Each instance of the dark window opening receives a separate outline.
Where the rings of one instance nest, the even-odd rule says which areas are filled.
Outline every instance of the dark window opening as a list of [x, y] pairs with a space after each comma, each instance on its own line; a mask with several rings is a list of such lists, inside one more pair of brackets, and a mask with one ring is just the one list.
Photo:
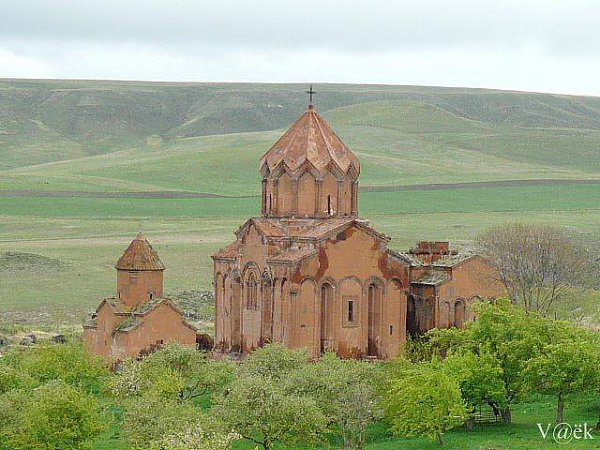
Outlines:
[[258, 284], [253, 274], [251, 274], [246, 284], [247, 289], [246, 300], [246, 305], [247, 309], [258, 310], [258, 300], [257, 298]]
[[349, 302], [348, 300], [348, 322], [354, 322], [354, 301], [350, 300]]
[[333, 211], [332, 206], [331, 195], [328, 195], [327, 200], [327, 211], [328, 215], [332, 215]]
[[153, 294], [152, 291], [149, 295], [150, 300], [154, 299], [153, 298]]
[[389, 334], [392, 335], [393, 333], [393, 327], [391, 324], [389, 327]]

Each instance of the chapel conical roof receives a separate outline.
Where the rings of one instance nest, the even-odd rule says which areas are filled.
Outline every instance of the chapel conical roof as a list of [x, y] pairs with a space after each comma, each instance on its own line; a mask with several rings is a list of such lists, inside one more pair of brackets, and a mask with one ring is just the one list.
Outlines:
[[293, 172], [306, 162], [310, 163], [320, 172], [328, 168], [332, 162], [343, 172], [347, 173], [352, 166], [356, 176], [360, 173], [360, 164], [358, 159], [354, 154], [335, 133], [330, 126], [316, 111], [310, 104], [308, 108], [302, 115], [283, 135], [260, 160], [261, 169], [266, 165], [271, 172], [283, 163]]
[[157, 253], [152, 247], [144, 235], [140, 231], [130, 244], [116, 264], [116, 269], [121, 270], [144, 271], [160, 271], [165, 270], [165, 266], [160, 259]]

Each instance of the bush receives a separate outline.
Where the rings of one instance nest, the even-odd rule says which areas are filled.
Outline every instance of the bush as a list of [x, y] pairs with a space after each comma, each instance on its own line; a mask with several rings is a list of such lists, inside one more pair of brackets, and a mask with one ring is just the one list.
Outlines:
[[383, 402], [386, 418], [389, 422], [394, 433], [409, 437], [414, 436], [425, 436], [433, 439], [437, 439], [440, 444], [444, 444], [444, 435], [447, 431], [464, 422], [467, 417], [467, 408], [461, 396], [460, 386], [456, 380], [441, 370], [440, 365], [436, 363], [422, 363], [416, 364], [400, 363], [393, 366], [385, 388]]
[[62, 381], [53, 380], [29, 392], [22, 390], [13, 390], [0, 397], [0, 440], [5, 443], [11, 450], [28, 450], [87, 449], [92, 447], [92, 442], [102, 431], [104, 427], [98, 402], [95, 398]]

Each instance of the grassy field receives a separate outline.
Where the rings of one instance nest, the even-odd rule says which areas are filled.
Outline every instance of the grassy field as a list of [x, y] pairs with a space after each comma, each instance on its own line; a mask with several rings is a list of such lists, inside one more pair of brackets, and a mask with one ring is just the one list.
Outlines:
[[[25, 320], [30, 323], [75, 324], [105, 296], [112, 294], [115, 281], [114, 264], [135, 233], [140, 222], [166, 264], [166, 290], [171, 293], [178, 289], [211, 289], [212, 273], [211, 254], [234, 239], [233, 233], [246, 218], [258, 213], [258, 198], [236, 199], [224, 198], [173, 199], [57, 198], [3, 197], [0, 221], [0, 253], [14, 252], [14, 256], [0, 258], [0, 272], [3, 276], [0, 292], [0, 310], [7, 320]], [[374, 225], [392, 237], [391, 248], [406, 250], [419, 239], [450, 239], [455, 247], [468, 247], [475, 236], [489, 226], [514, 221], [549, 223], [568, 227], [596, 248], [600, 241], [600, 211], [597, 200], [600, 196], [600, 184], [553, 185], [384, 192], [366, 192], [360, 195], [361, 215], [371, 219]], [[41, 259], [30, 261], [20, 254], [41, 255]], [[588, 306], [591, 312], [600, 310], [595, 302]]]
[[[166, 292], [184, 289], [212, 289], [210, 254], [230, 242], [237, 227], [248, 217], [258, 214], [260, 182], [257, 160], [305, 108], [302, 85], [99, 82], [0, 80], [0, 321], [43, 325], [76, 324], [114, 288], [114, 264], [141, 224], [166, 264]], [[405, 251], [419, 239], [451, 240], [455, 247], [470, 246], [476, 234], [490, 226], [511, 221], [541, 222], [565, 226], [596, 249], [600, 238], [600, 99], [475, 89], [396, 86], [318, 85], [317, 108], [362, 161], [360, 214], [393, 238], [391, 247]], [[212, 194], [214, 198], [139, 198], [132, 196], [161, 197], [167, 190]], [[596, 302], [585, 300], [585, 311], [600, 311]], [[460, 183], [455, 186], [426, 186], [432, 183]], [[87, 197], [71, 195], [74, 190]]]

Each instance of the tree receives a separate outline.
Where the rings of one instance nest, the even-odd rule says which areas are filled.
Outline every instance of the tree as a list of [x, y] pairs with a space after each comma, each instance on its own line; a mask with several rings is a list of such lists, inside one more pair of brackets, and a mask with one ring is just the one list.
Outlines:
[[272, 343], [253, 351], [251, 355], [246, 359], [240, 369], [240, 376], [259, 376], [267, 378], [276, 379], [284, 378], [293, 371], [303, 367], [308, 363], [308, 359], [305, 349], [292, 350], [279, 343]]
[[171, 343], [141, 360], [128, 360], [124, 362], [119, 373], [112, 383], [112, 390], [120, 398], [145, 395], [151, 392], [158, 397], [176, 399], [187, 401], [211, 393], [215, 393], [232, 381], [235, 375], [236, 367], [232, 362], [208, 360], [203, 354], [192, 348], [176, 343]]
[[588, 342], [581, 340], [548, 345], [542, 350], [542, 354], [528, 361], [526, 367], [525, 376], [532, 391], [557, 396], [556, 424], [564, 423], [563, 416], [565, 396], [572, 393], [595, 392], [600, 388], [600, 360], [597, 349]]
[[502, 283], [513, 303], [522, 305], [527, 311], [536, 311], [545, 315], [554, 303], [566, 299], [573, 288], [588, 287], [594, 278], [594, 261], [584, 249], [559, 228], [539, 225], [512, 224], [490, 229], [478, 238], [480, 251], [498, 271], [498, 281]]
[[[238, 438], [235, 434], [224, 432], [222, 428], [198, 408], [190, 403], [183, 403], [175, 399], [167, 399], [148, 393], [147, 394], [130, 398], [124, 401], [124, 413], [122, 431], [123, 435], [134, 450], [150, 449], [155, 450], [173, 450], [185, 448], [191, 450], [210, 448], [221, 449], [227, 449], [234, 440]], [[211, 446], [213, 440], [215, 445]]]
[[24, 450], [87, 449], [91, 448], [93, 441], [104, 429], [104, 425], [97, 400], [91, 396], [62, 381], [53, 380], [29, 392], [25, 390], [13, 390], [0, 397], [0, 440], [9, 448], [15, 450]]
[[226, 433], [222, 432], [208, 431], [200, 424], [196, 424], [181, 431], [173, 433], [163, 438], [149, 447], [150, 450], [229, 450], [234, 441], [239, 439], [240, 436], [232, 432]]
[[[502, 369], [493, 355], [484, 349], [482, 349], [476, 353], [465, 351], [451, 354], [443, 362], [442, 369], [450, 376], [458, 381], [463, 398], [469, 407], [470, 413], [473, 414], [479, 406], [487, 404], [492, 407], [496, 415], [505, 407], [506, 395], [505, 388], [502, 377]], [[467, 422], [467, 429], [471, 429], [474, 423], [471, 416]]]
[[81, 388], [87, 392], [99, 392], [110, 375], [109, 371], [99, 358], [90, 355], [80, 341], [67, 344], [39, 346], [25, 349], [18, 348], [10, 351], [3, 358], [3, 365], [11, 367], [21, 373], [29, 375], [38, 386], [52, 380], [61, 380], [75, 387]]
[[377, 366], [356, 360], [346, 360], [338, 358], [333, 352], [328, 352], [318, 361], [290, 374], [288, 381], [291, 392], [312, 397], [328, 419], [329, 424], [339, 433], [343, 441], [344, 449], [364, 449], [367, 427], [381, 416], [381, 411], [375, 391], [379, 375]]
[[444, 437], [445, 432], [464, 422], [467, 417], [467, 409], [461, 397], [460, 387], [457, 381], [446, 373], [435, 363], [421, 363], [417, 364], [399, 363], [392, 368], [384, 392], [383, 404], [385, 409], [385, 416], [392, 426], [392, 431], [405, 436], [425, 436], [437, 440], [442, 446], [445, 442]]
[[472, 342], [472, 335], [467, 328], [440, 328], [433, 328], [426, 333], [421, 340], [419, 356], [410, 360], [416, 362], [429, 361], [433, 358], [444, 357], [452, 352], [463, 351], [467, 349], [476, 350], [477, 344]]
[[481, 349], [492, 355], [501, 370], [500, 377], [504, 385], [505, 399], [501, 412], [504, 423], [511, 423], [511, 404], [526, 392], [526, 386], [524, 378], [524, 370], [528, 360], [539, 355], [543, 347], [551, 341], [553, 332], [550, 321], [545, 319], [534, 313], [528, 314], [520, 308], [514, 307], [507, 299], [498, 299], [495, 304], [487, 303], [480, 303], [472, 307], [478, 319], [467, 327], [470, 335], [471, 351]]
[[219, 399], [211, 411], [224, 423], [227, 429], [232, 429], [243, 437], [267, 450], [271, 449], [276, 442], [286, 445], [291, 445], [299, 441], [306, 442], [315, 441], [326, 426], [326, 418], [312, 398], [305, 396], [294, 395], [287, 392], [280, 380], [264, 376], [245, 374], [230, 386], [230, 391]]

